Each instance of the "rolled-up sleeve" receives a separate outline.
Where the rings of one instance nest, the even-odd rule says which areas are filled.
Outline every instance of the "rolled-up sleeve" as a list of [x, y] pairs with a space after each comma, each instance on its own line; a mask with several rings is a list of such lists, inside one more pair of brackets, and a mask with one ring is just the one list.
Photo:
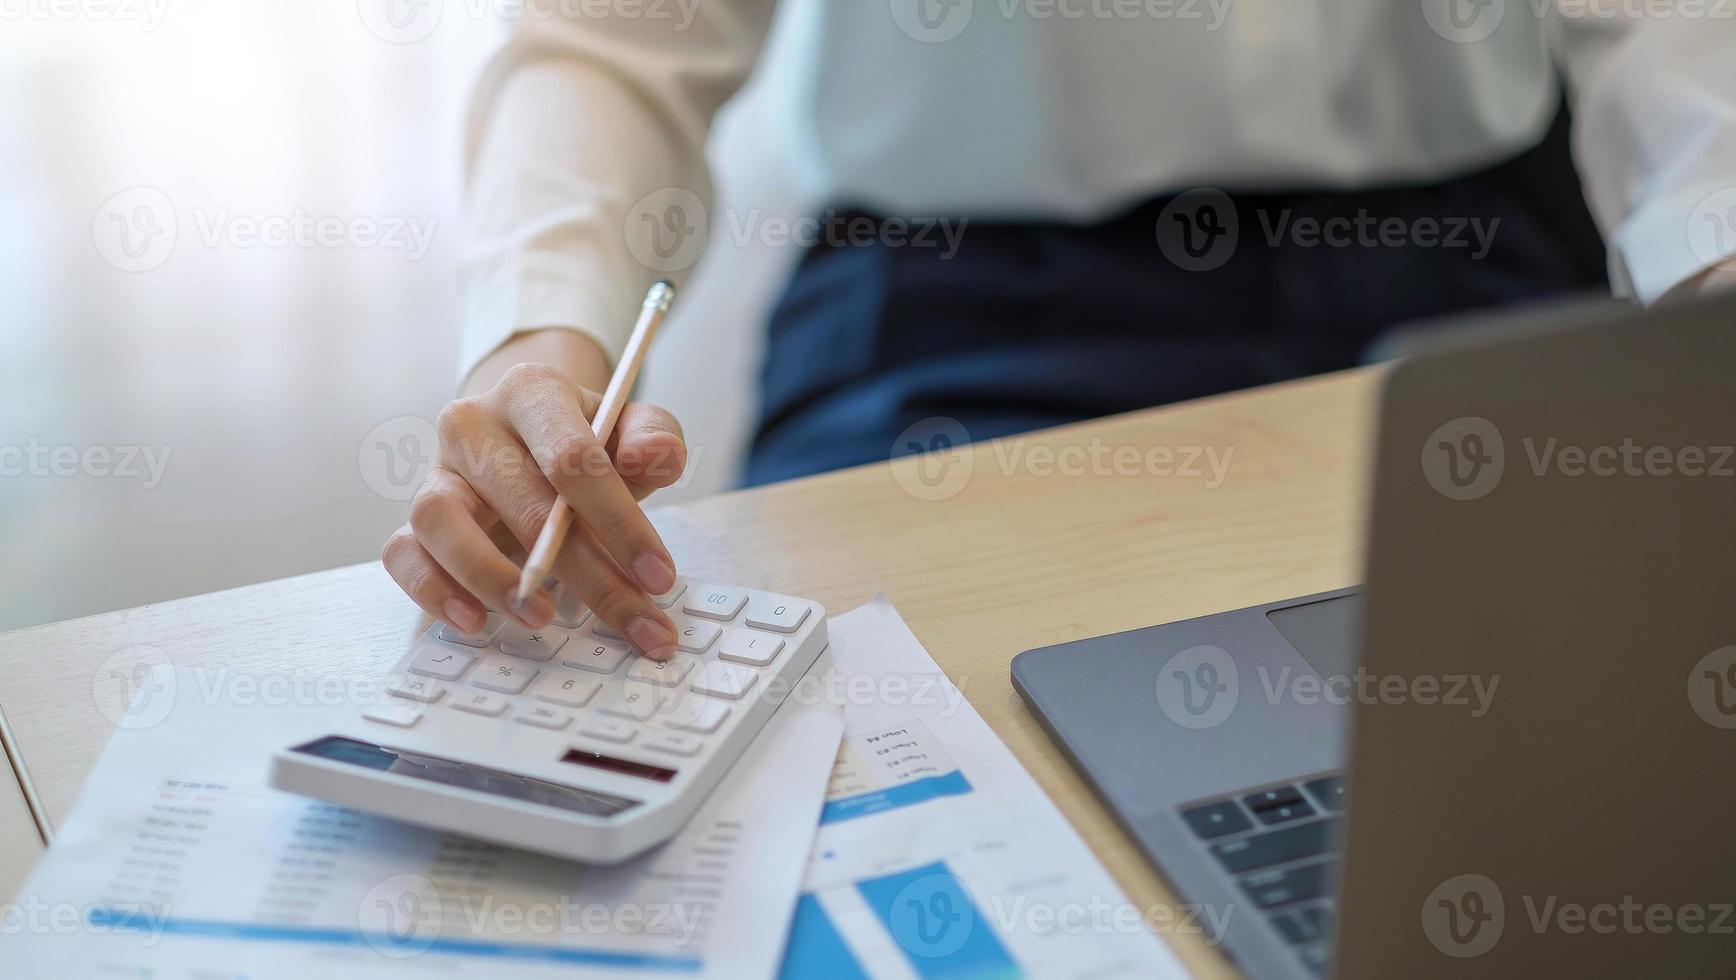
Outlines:
[[1736, 4], [1724, 0], [1552, 0], [1551, 40], [1568, 73], [1575, 117], [1574, 153], [1591, 208], [1609, 244], [1612, 279], [1643, 302], [1652, 302], [1684, 280], [1736, 254]]
[[485, 69], [475, 95], [468, 127], [462, 371], [467, 372], [518, 331], [551, 327], [577, 330], [595, 337], [612, 360], [620, 355], [644, 292], [654, 279], [678, 277], [682, 271], [628, 240], [631, 234], [673, 233], [651, 226], [666, 219], [682, 224], [674, 232], [704, 226], [681, 209], [710, 206], [711, 194], [703, 147], [714, 115], [750, 74], [768, 28], [775, 0], [602, 0], [595, 4], [526, 4], [507, 42]]

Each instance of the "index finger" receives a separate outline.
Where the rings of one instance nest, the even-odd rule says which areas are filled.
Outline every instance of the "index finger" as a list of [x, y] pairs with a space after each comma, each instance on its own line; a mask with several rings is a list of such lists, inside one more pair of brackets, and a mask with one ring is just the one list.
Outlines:
[[676, 574], [673, 558], [617, 471], [610, 456], [591, 430], [576, 392], [564, 385], [546, 385], [505, 400], [504, 415], [526, 444], [547, 479], [581, 521], [594, 533], [606, 552], [647, 594], [660, 594], [675, 586]]

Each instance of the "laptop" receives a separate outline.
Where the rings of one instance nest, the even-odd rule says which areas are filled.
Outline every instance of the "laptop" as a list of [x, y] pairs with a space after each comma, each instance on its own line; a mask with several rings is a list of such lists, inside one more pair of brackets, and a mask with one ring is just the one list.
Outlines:
[[[1736, 300], [1675, 307], [1522, 317], [1517, 336], [1414, 357], [1391, 369], [1382, 392], [1365, 565], [1366, 585], [1030, 651], [1014, 659], [1013, 681], [1030, 708], [1181, 898], [1225, 926], [1210, 938], [1248, 977], [1730, 976], [1736, 953], [1736, 848], [1728, 839], [1736, 801], [1736, 335]], [[1480, 337], [1513, 333], [1498, 319], [1480, 324]]]

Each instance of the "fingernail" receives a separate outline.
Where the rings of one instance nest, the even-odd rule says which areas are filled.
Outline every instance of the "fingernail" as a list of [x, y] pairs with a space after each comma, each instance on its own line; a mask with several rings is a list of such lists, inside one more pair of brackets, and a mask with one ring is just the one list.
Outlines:
[[633, 619], [626, 627], [626, 637], [644, 654], [654, 659], [666, 659], [674, 653], [675, 637], [671, 630], [647, 616], [640, 616]]
[[509, 597], [509, 606], [525, 625], [535, 628], [546, 626], [552, 619], [554, 612], [554, 605], [545, 592], [539, 590], [523, 603], [518, 602], [515, 595]]
[[661, 595], [674, 587], [676, 580], [676, 572], [669, 562], [657, 554], [645, 551], [633, 561], [633, 572], [640, 585], [653, 595]]
[[485, 621], [485, 614], [480, 607], [466, 599], [454, 597], [447, 600], [442, 607], [448, 621], [457, 628], [467, 633], [475, 633], [481, 630]]

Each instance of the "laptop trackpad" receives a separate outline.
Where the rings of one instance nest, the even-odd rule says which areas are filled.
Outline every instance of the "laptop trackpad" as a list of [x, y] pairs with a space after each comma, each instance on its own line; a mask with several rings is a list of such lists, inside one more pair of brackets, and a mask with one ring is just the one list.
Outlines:
[[1269, 611], [1266, 615], [1273, 626], [1322, 677], [1352, 676], [1359, 658], [1356, 651], [1363, 608], [1362, 593], [1338, 597]]

